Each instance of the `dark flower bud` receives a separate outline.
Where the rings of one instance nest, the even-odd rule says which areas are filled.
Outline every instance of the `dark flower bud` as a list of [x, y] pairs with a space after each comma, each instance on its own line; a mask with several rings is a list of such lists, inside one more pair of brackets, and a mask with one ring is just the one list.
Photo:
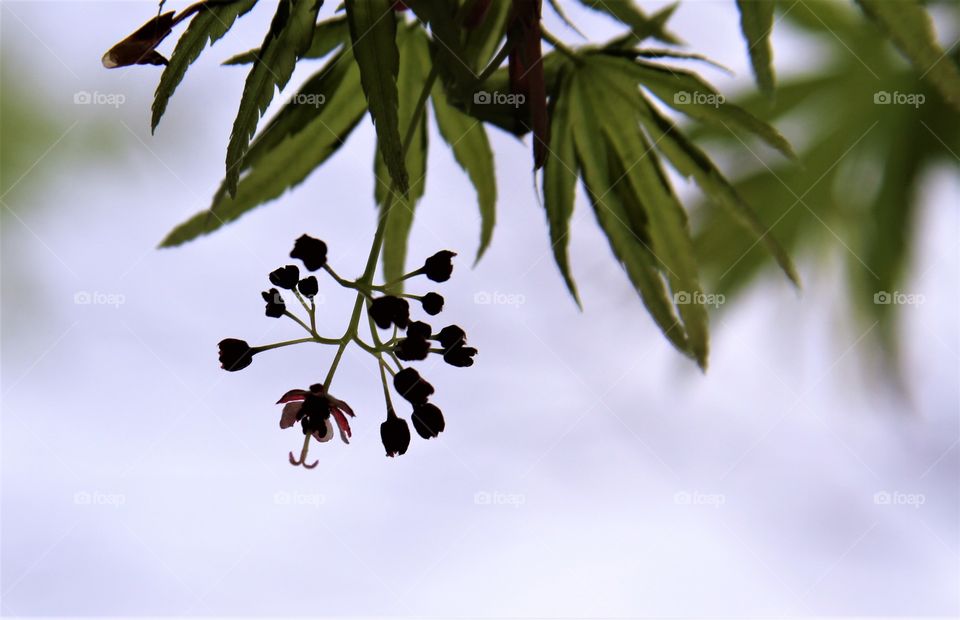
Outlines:
[[318, 282], [315, 276], [310, 276], [299, 281], [297, 287], [300, 293], [306, 297], [312, 299], [318, 292]]
[[392, 408], [388, 408], [388, 413], [387, 420], [381, 424], [380, 431], [382, 441], [388, 457], [392, 457], [405, 454], [409, 445], [411, 436], [407, 422], [396, 415]]
[[293, 249], [290, 254], [291, 258], [298, 259], [302, 261], [307, 270], [311, 271], [315, 271], [323, 267], [326, 263], [327, 247], [324, 242], [304, 234], [297, 239]]
[[427, 258], [421, 270], [431, 280], [437, 282], [446, 282], [450, 277], [453, 269], [452, 258], [457, 253], [447, 250], [442, 250]]
[[439, 341], [445, 352], [458, 345], [462, 345], [466, 340], [466, 334], [459, 326], [451, 325], [443, 328], [434, 338]]
[[395, 296], [387, 295], [373, 300], [369, 308], [369, 314], [379, 328], [384, 329], [388, 329], [392, 323], [402, 329], [406, 328], [409, 322], [409, 305], [406, 300]]
[[434, 389], [432, 385], [423, 379], [415, 368], [408, 367], [401, 370], [394, 376], [393, 381], [394, 387], [398, 393], [410, 403], [416, 405], [426, 403], [430, 395], [434, 394]]
[[394, 352], [400, 360], [407, 361], [420, 361], [426, 359], [430, 350], [430, 344], [427, 339], [418, 337], [408, 337], [400, 340], [394, 348]]
[[407, 328], [407, 336], [425, 339], [429, 339], [432, 334], [432, 329], [430, 325], [421, 321], [413, 321], [415, 322], [410, 322]]
[[429, 439], [435, 437], [445, 429], [445, 422], [441, 410], [435, 405], [431, 403], [425, 403], [414, 408], [411, 418], [414, 427], [418, 434], [424, 439]]
[[428, 315], [434, 316], [438, 314], [442, 311], [444, 303], [444, 298], [436, 292], [430, 292], [421, 297], [421, 303], [424, 310]]
[[476, 348], [468, 347], [459, 344], [448, 350], [443, 355], [444, 361], [453, 366], [460, 367], [468, 367], [472, 366], [474, 362], [473, 358], [478, 352]]
[[262, 292], [263, 299], [267, 302], [265, 312], [266, 316], [273, 318], [278, 318], [284, 315], [286, 308], [284, 300], [276, 288], [272, 288], [268, 291]]
[[277, 269], [269, 274], [269, 279], [272, 284], [281, 288], [292, 290], [296, 287], [299, 279], [299, 269], [294, 265], [288, 265]]
[[249, 366], [256, 351], [251, 348], [246, 341], [232, 338], [221, 340], [218, 345], [219, 351], [219, 360], [221, 364], [221, 368], [228, 371], [237, 371]]

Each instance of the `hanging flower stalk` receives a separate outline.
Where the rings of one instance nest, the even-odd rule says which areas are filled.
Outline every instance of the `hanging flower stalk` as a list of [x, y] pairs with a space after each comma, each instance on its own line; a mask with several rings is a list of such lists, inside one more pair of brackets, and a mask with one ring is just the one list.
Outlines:
[[[477, 349], [467, 346], [465, 332], [457, 325], [449, 325], [435, 332], [431, 325], [421, 320], [412, 320], [410, 300], [417, 301], [425, 315], [436, 316], [442, 311], [444, 300], [440, 294], [432, 291], [422, 295], [411, 293], [390, 294], [398, 282], [375, 284], [368, 273], [353, 281], [342, 277], [327, 263], [327, 245], [323, 241], [304, 234], [296, 240], [289, 256], [300, 261], [306, 271], [325, 273], [337, 286], [357, 292], [357, 303], [347, 328], [339, 338], [322, 336], [318, 330], [315, 299], [319, 292], [319, 281], [315, 275], [303, 275], [297, 265], [289, 264], [272, 271], [267, 278], [275, 286], [262, 293], [266, 317], [291, 320], [307, 333], [306, 337], [264, 345], [252, 346], [242, 339], [228, 338], [219, 342], [219, 358], [222, 369], [233, 372], [249, 367], [256, 355], [273, 349], [300, 344], [315, 343], [337, 347], [336, 354], [324, 380], [305, 389], [291, 389], [276, 403], [284, 405], [280, 421], [281, 430], [299, 425], [305, 436], [299, 459], [291, 451], [289, 458], [292, 464], [312, 468], [318, 463], [306, 464], [311, 439], [325, 443], [334, 437], [334, 426], [345, 444], [353, 435], [348, 419], [355, 416], [353, 409], [330, 392], [330, 387], [345, 348], [352, 343], [378, 360], [385, 402], [386, 419], [381, 426], [381, 437], [387, 456], [403, 455], [409, 446], [410, 433], [407, 421], [395, 412], [389, 386], [412, 406], [411, 418], [416, 432], [425, 439], [437, 437], [445, 428], [445, 420], [439, 407], [428, 401], [435, 388], [407, 363], [426, 360], [429, 355], [440, 355], [448, 364], [458, 367], [472, 367]], [[448, 281], [453, 270], [454, 252], [443, 250], [427, 258], [421, 267], [402, 276], [401, 281], [422, 277], [437, 283]], [[357, 328], [365, 308], [370, 328], [370, 343], [361, 337]], [[284, 294], [293, 296], [306, 314], [302, 316], [289, 307]], [[373, 248], [378, 247], [383, 228], [382, 222]], [[388, 331], [389, 337], [381, 337], [379, 330]]]

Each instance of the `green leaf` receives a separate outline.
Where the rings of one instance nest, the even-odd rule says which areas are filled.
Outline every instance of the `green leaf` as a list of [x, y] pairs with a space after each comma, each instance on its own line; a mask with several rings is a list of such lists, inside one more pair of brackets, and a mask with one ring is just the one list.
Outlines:
[[612, 55], [623, 54], [635, 59], [640, 58], [653, 59], [668, 58], [686, 60], [692, 60], [702, 62], [733, 76], [733, 72], [728, 68], [700, 54], [679, 52], [675, 51], [655, 48], [647, 48], [640, 50], [635, 50], [619, 51], [615, 54], [608, 51], [605, 53]]
[[495, 56], [501, 45], [505, 42], [507, 21], [511, 6], [510, 2], [491, 0], [482, 21], [477, 27], [467, 32], [463, 47], [463, 56], [466, 60], [472, 73], [479, 76]]
[[[404, 162], [405, 168], [410, 175], [409, 190], [404, 194], [392, 186], [387, 165], [384, 160], [382, 147], [378, 149], [375, 161], [375, 198], [378, 205], [386, 205], [393, 191], [392, 204], [387, 214], [383, 251], [383, 263], [384, 277], [387, 282], [397, 280], [404, 274], [409, 236], [413, 222], [415, 209], [425, 190], [427, 167], [427, 131], [426, 108], [418, 119]], [[397, 81], [400, 125], [400, 130], [406, 135], [428, 76], [430, 65], [430, 57], [424, 30], [417, 23], [400, 29], [396, 42], [400, 53], [400, 63]], [[401, 281], [392, 291], [399, 292], [404, 288]]]
[[440, 83], [435, 83], [432, 93], [432, 100], [436, 121], [441, 135], [451, 149], [457, 162], [469, 177], [475, 189], [481, 218], [481, 230], [479, 246], [475, 261], [479, 261], [491, 240], [495, 224], [497, 192], [494, 164], [494, 157], [483, 124], [450, 105]]
[[275, 88], [283, 89], [291, 76], [297, 61], [310, 46], [317, 16], [322, 0], [279, 0], [278, 7], [257, 58], [247, 76], [237, 116], [234, 123], [227, 150], [226, 165], [226, 185], [229, 193], [235, 196], [240, 173], [240, 165], [255, 131], [260, 117], [266, 110], [273, 98]]
[[212, 46], [215, 42], [225, 35], [237, 18], [249, 12], [258, 0], [239, 0], [225, 4], [204, 4], [199, 10], [177, 42], [169, 62], [164, 69], [157, 87], [152, 108], [151, 132], [156, 129], [171, 97], [182, 80], [188, 68], [199, 56], [208, 43]]
[[738, 106], [730, 103], [711, 86], [694, 73], [640, 61], [633, 61], [597, 53], [598, 59], [608, 62], [621, 70], [632, 74], [637, 81], [670, 107], [688, 116], [732, 131], [736, 129], [752, 133], [791, 159], [796, 157], [788, 141], [773, 127]]
[[677, 127], [660, 113], [642, 94], [629, 76], [606, 58], [595, 58], [589, 63], [595, 75], [604, 80], [608, 92], [619, 97], [637, 113], [637, 117], [650, 135], [655, 148], [664, 154], [678, 172], [686, 178], [692, 178], [704, 193], [727, 210], [734, 219], [754, 235], [757, 243], [763, 243], [793, 283], [799, 287], [799, 277], [788, 254], [772, 235], [751, 207], [741, 197], [705, 153], [701, 150]]
[[884, 30], [892, 41], [926, 79], [930, 80], [953, 106], [960, 111], [960, 72], [955, 61], [947, 55], [938, 43], [931, 18], [922, 4], [916, 0], [857, 0], [863, 11]]
[[[236, 195], [232, 198], [228, 195], [225, 181], [215, 196], [210, 209], [200, 212], [174, 229], [161, 243], [161, 247], [175, 246], [217, 229], [258, 206], [279, 196], [302, 181], [339, 149], [366, 112], [357, 65], [352, 61], [350, 49], [345, 49], [329, 61], [325, 67], [308, 81], [295, 97], [285, 106], [254, 141], [242, 163], [244, 176], [240, 179]], [[322, 100], [322, 104], [311, 103]]]
[[[443, 82], [450, 88], [458, 89], [457, 97], [462, 97], [467, 91], [472, 92], [478, 77], [470, 63], [470, 58], [465, 51], [461, 36], [463, 31], [457, 17], [458, 3], [447, 0], [410, 0], [405, 2], [421, 21], [429, 25], [432, 38], [436, 41], [434, 59]], [[504, 8], [491, 6], [484, 21], [498, 15], [498, 11]], [[492, 4], [511, 4], [502, 0], [493, 0]], [[465, 89], [462, 94], [459, 89]]]
[[[347, 92], [354, 94], [354, 89], [359, 83], [359, 71], [352, 58], [352, 52], [347, 48], [336, 54], [316, 73], [306, 80], [303, 85], [276, 114], [253, 141], [240, 166], [242, 174], [268, 156], [283, 140], [309, 126], [319, 115], [324, 118], [333, 111], [327, 110], [327, 102], [334, 101], [334, 97], [342, 82]], [[366, 109], [361, 93], [359, 103], [346, 105], [346, 111], [350, 114]], [[335, 102], [340, 106], [345, 103], [342, 95], [335, 98]], [[221, 187], [221, 192], [225, 191], [225, 187]]]
[[799, 277], [790, 257], [758, 215], [745, 201], [704, 152], [691, 141], [674, 125], [659, 113], [653, 105], [643, 99], [644, 105], [640, 119], [647, 129], [658, 149], [668, 158], [675, 169], [684, 177], [692, 178], [705, 194], [723, 208], [752, 234], [758, 243], [763, 243], [786, 275], [796, 286], [800, 286]]
[[588, 38], [579, 29], [569, 18], [558, 0], [548, 0], [548, 2], [553, 11], [568, 28], [569, 28], [585, 39]]
[[558, 79], [557, 93], [553, 98], [553, 108], [551, 112], [551, 152], [545, 164], [542, 181], [543, 185], [544, 203], [549, 226], [551, 245], [555, 261], [571, 294], [579, 306], [582, 306], [570, 268], [568, 250], [570, 221], [574, 210], [575, 190], [578, 173], [576, 148], [572, 128], [574, 120], [571, 114], [570, 98], [574, 95], [571, 86], [573, 79], [570, 71], [564, 71]]
[[[606, 234], [616, 257], [620, 260], [650, 313], [666, 337], [682, 352], [692, 356], [692, 350], [683, 327], [674, 312], [674, 307], [658, 267], [659, 262], [651, 250], [646, 215], [636, 196], [631, 193], [632, 202], [628, 208], [622, 200], [623, 194], [615, 189], [626, 167], [616, 161], [616, 154], [612, 152], [598, 123], [599, 109], [591, 94], [594, 86], [584, 79], [584, 71], [578, 71], [575, 75], [574, 87], [570, 89], [571, 123], [579, 165], [582, 170], [585, 187], [593, 205], [599, 224]], [[619, 174], [615, 180], [610, 170]]]
[[774, 16], [775, 2], [768, 0], [737, 0], [736, 3], [740, 13], [741, 29], [746, 42], [754, 73], [759, 87], [764, 93], [772, 94], [774, 87], [774, 73], [772, 63], [772, 52], [770, 38], [774, 23]]
[[595, 10], [606, 14], [627, 26], [632, 30], [628, 41], [620, 40], [616, 45], [634, 45], [646, 39], [651, 37], [666, 43], [680, 45], [682, 41], [664, 29], [664, 25], [680, 3], [678, 2], [669, 5], [650, 18], [633, 4], [633, 0], [580, 0], [581, 4]]
[[398, 100], [397, 83], [400, 61], [397, 45], [397, 21], [394, 14], [392, 0], [346, 0], [346, 10], [354, 55], [360, 68], [361, 81], [378, 139], [377, 143], [390, 177], [401, 194], [406, 194], [409, 188], [408, 174], [404, 162], [398, 116]]
[[[602, 101], [598, 98], [600, 93], [606, 93], [606, 83], [600, 80], [598, 71], [584, 71], [583, 96], [591, 99], [600, 119], [602, 131], [616, 157], [611, 160], [623, 174], [614, 182], [619, 186], [627, 184], [646, 218], [650, 241], [650, 250], [662, 267], [673, 291], [678, 310], [686, 332], [689, 349], [701, 367], [706, 369], [708, 346], [707, 314], [703, 305], [696, 256], [686, 216], [663, 171], [653, 148], [640, 131], [636, 110], [630, 102], [618, 97], [604, 96]], [[626, 187], [618, 187], [622, 192]]]
[[[348, 37], [348, 31], [345, 17], [341, 16], [322, 21], [316, 24], [310, 46], [300, 58], [322, 58], [344, 43]], [[253, 63], [259, 53], [259, 47], [234, 56], [223, 62], [225, 66], [241, 65]]]

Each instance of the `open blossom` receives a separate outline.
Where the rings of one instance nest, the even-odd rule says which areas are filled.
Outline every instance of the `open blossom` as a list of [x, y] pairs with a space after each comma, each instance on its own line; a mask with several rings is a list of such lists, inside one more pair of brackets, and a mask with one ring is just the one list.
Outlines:
[[333, 424], [331, 420], [335, 421], [342, 441], [347, 444], [352, 434], [347, 416], [354, 417], [354, 412], [348, 404], [326, 393], [322, 384], [313, 384], [308, 390], [293, 389], [283, 395], [277, 404], [284, 404], [280, 420], [280, 428], [285, 429], [300, 423], [304, 434], [312, 434], [313, 438], [321, 442], [329, 441], [333, 436]]

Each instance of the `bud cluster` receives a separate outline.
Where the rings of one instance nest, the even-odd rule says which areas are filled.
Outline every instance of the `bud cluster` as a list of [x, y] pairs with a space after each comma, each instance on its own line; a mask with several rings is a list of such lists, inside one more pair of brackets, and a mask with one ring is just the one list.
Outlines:
[[[440, 284], [450, 279], [456, 254], [448, 250], [439, 251], [425, 260], [422, 266], [393, 282], [376, 285], [369, 276], [350, 281], [338, 275], [327, 263], [327, 243], [304, 234], [295, 242], [290, 257], [299, 261], [307, 272], [324, 271], [339, 286], [357, 292], [357, 303], [346, 330], [339, 338], [321, 336], [318, 331], [315, 300], [321, 286], [316, 275], [302, 273], [298, 265], [284, 265], [267, 274], [272, 287], [261, 293], [267, 318], [289, 318], [307, 332], [307, 337], [253, 347], [243, 340], [228, 337], [219, 343], [219, 359], [223, 370], [238, 371], [249, 366], [257, 354], [276, 348], [310, 342], [336, 346], [337, 352], [324, 381], [303, 389], [290, 390], [277, 402], [284, 405], [279, 427], [286, 429], [299, 423], [304, 435], [303, 448], [299, 459], [290, 454], [291, 464], [312, 468], [305, 461], [310, 441], [326, 442], [333, 438], [335, 425], [343, 442], [348, 444], [352, 433], [348, 418], [355, 416], [350, 406], [330, 394], [329, 387], [345, 348], [352, 342], [377, 359], [380, 371], [387, 415], [381, 426], [381, 440], [388, 456], [402, 455], [407, 451], [411, 435], [407, 421], [395, 413], [386, 374], [392, 375], [392, 389], [412, 406], [410, 418], [418, 435], [425, 439], [436, 438], [446, 427], [440, 407], [429, 401], [435, 390], [415, 369], [403, 364], [427, 359], [431, 354], [441, 356], [446, 363], [456, 367], [472, 367], [478, 349], [467, 346], [465, 330], [456, 325], [448, 325], [436, 331], [425, 321], [411, 319], [411, 300], [419, 303], [424, 313], [432, 317], [442, 313], [445, 299], [438, 293], [431, 291], [421, 295], [397, 292], [403, 281], [421, 276]], [[359, 314], [366, 308], [372, 342], [365, 342], [358, 334]], [[288, 306], [284, 293], [293, 296], [306, 312], [306, 318], [297, 315]], [[382, 337], [378, 330], [393, 330], [388, 337]]]

